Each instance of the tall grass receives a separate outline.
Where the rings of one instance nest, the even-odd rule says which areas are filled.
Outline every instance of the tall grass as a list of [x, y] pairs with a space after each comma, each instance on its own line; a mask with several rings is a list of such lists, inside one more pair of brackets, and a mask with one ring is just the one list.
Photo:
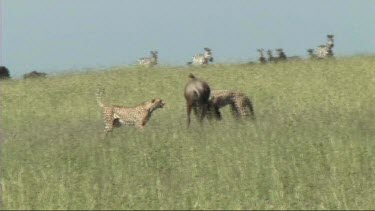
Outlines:
[[[1, 181], [4, 209], [375, 209], [375, 203], [375, 82], [375, 57], [358, 57], [325, 61], [302, 61], [269, 65], [217, 65], [205, 68], [184, 68], [162, 67], [150, 69], [126, 68], [101, 72], [89, 72], [58, 76], [40, 80], [2, 81], [2, 114], [6, 141], [2, 144]], [[224, 121], [200, 126], [194, 117], [190, 129], [186, 130], [186, 111], [183, 90], [190, 72], [207, 81], [213, 89], [230, 89], [244, 91], [254, 101], [257, 121], [235, 122], [227, 108], [223, 110]], [[95, 92], [98, 84], [106, 89], [103, 100], [108, 103], [132, 106], [158, 96], [167, 102], [166, 107], [155, 112], [143, 133], [132, 127], [116, 128], [111, 137], [102, 138], [104, 126], [100, 109], [95, 102]]]

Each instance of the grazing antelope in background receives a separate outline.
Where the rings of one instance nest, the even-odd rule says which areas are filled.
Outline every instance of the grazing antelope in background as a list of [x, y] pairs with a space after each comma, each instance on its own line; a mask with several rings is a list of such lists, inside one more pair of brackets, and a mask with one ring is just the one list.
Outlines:
[[4, 66], [0, 66], [0, 80], [3, 79], [10, 79], [10, 74], [8, 68]]
[[152, 67], [156, 65], [157, 65], [158, 61], [158, 51], [150, 51], [151, 57], [146, 58], [142, 58], [138, 59], [139, 66], [140, 65], [146, 67]]
[[272, 51], [271, 50], [267, 50], [268, 60], [267, 58], [268, 62], [275, 62], [276, 58], [272, 55]]
[[317, 57], [315, 53], [314, 54], [314, 49], [307, 49], [308, 54], [310, 59], [317, 59]]
[[334, 55], [332, 50], [334, 46], [334, 35], [327, 35], [327, 44], [325, 45], [321, 45], [317, 48], [315, 53], [318, 58], [330, 58], [334, 56]]
[[277, 56], [276, 61], [286, 61], [287, 59], [287, 57], [282, 48], [277, 48], [279, 49], [276, 49], [277, 54], [278, 52], [278, 58]]
[[30, 78], [42, 78], [46, 77], [47, 74], [42, 72], [38, 72], [34, 70], [34, 71], [31, 72], [23, 75], [24, 80], [25, 79]]
[[210, 62], [213, 62], [213, 57], [211, 49], [207, 48], [204, 48], [204, 54], [198, 54], [193, 57], [192, 56], [192, 61], [187, 63], [189, 65], [206, 65]]
[[190, 80], [186, 85], [184, 91], [184, 96], [186, 100], [187, 110], [187, 125], [189, 128], [191, 119], [190, 118], [191, 111], [193, 108], [195, 116], [198, 116], [198, 110], [201, 111], [200, 118], [200, 120], [201, 124], [203, 120], [207, 113], [210, 108], [209, 103], [209, 99], [211, 91], [210, 86], [204, 81], [195, 77], [194, 75], [190, 73], [189, 76]]
[[329, 35], [331, 34], [327, 35], [327, 40], [328, 38], [327, 45], [332, 48], [334, 47], [334, 38], [333, 40], [334, 36], [335, 35]]
[[257, 49], [258, 53], [259, 51], [259, 56], [258, 60], [260, 63], [261, 64], [265, 64], [267, 62], [265, 57], [264, 56], [264, 49]]

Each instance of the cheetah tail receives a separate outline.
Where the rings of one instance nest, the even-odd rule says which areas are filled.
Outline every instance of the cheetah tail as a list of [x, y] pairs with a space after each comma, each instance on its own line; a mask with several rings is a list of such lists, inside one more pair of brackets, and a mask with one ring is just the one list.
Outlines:
[[96, 94], [96, 99], [99, 106], [103, 108], [104, 106], [103, 102], [101, 100], [102, 94], [104, 93], [104, 89], [100, 88], [98, 88]]

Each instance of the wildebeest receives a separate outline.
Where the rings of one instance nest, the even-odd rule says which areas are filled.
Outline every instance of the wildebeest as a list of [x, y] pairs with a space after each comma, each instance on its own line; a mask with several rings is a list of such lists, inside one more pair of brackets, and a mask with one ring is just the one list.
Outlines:
[[314, 49], [307, 49], [308, 54], [310, 59], [318, 59], [317, 55], [314, 53]]
[[259, 53], [259, 59], [258, 59], [260, 64], [265, 64], [267, 61], [265, 57], [264, 56], [264, 49], [257, 49], [257, 50]]
[[276, 48], [276, 51], [278, 55], [277, 59], [275, 60], [278, 61], [286, 61], [287, 59], [287, 57], [282, 48], [278, 48], [277, 50]]
[[38, 72], [34, 70], [34, 71], [31, 72], [23, 75], [23, 77], [24, 79], [31, 78], [46, 77], [47, 74], [42, 72]]
[[187, 125], [189, 128], [191, 119], [190, 118], [191, 110], [193, 109], [196, 117], [197, 115], [198, 117], [198, 110], [201, 111], [200, 117], [200, 121], [202, 124], [202, 122], [205, 117], [207, 112], [210, 108], [209, 103], [209, 99], [211, 90], [210, 87], [207, 82], [204, 81], [195, 77], [194, 75], [190, 73], [189, 75], [190, 81], [186, 84], [184, 92], [184, 96], [186, 100], [187, 106]]
[[4, 66], [0, 66], [0, 79], [9, 79], [10, 77], [9, 70]]
[[271, 49], [267, 50], [268, 60], [268, 62], [273, 63], [271, 62], [276, 62], [276, 59], [273, 55], [271, 50], [269, 50]]

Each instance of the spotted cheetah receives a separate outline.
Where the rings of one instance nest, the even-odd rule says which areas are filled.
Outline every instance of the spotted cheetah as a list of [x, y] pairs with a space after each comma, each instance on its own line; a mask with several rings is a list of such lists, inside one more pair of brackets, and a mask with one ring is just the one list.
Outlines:
[[210, 109], [210, 112], [208, 116], [211, 119], [213, 115], [216, 119], [221, 119], [221, 116], [220, 109], [230, 104], [232, 113], [237, 119], [246, 117], [250, 117], [253, 119], [255, 119], [254, 107], [250, 99], [244, 93], [236, 91], [224, 90], [211, 90], [211, 94], [209, 100], [209, 105], [213, 107], [213, 109]]
[[124, 124], [129, 125], [135, 125], [138, 129], [143, 129], [149, 120], [153, 112], [159, 108], [164, 108], [165, 102], [159, 98], [155, 98], [151, 100], [137, 106], [129, 108], [129, 107], [113, 105], [106, 105], [101, 101], [101, 97], [104, 92], [104, 89], [98, 89], [96, 95], [97, 102], [99, 106], [103, 109], [104, 120], [105, 124], [105, 133], [107, 134], [112, 131], [114, 127], [118, 127]]

